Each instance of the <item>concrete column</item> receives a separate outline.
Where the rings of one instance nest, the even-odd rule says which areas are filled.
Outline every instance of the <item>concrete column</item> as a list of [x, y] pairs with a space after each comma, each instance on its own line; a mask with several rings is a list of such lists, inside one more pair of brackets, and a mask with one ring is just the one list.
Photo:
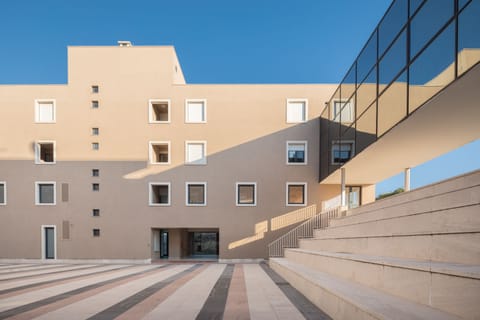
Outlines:
[[346, 182], [345, 172], [345, 168], [341, 168], [341, 205], [342, 207], [346, 207], [346, 185], [345, 180]]
[[404, 190], [405, 192], [410, 191], [410, 168], [405, 168], [404, 173]]

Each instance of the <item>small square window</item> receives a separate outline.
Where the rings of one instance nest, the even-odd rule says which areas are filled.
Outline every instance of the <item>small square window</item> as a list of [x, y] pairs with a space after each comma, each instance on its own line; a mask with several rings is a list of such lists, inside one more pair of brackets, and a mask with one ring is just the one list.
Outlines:
[[96, 237], [100, 237], [100, 229], [93, 229], [93, 236]]
[[350, 101], [333, 100], [332, 112], [332, 117], [333, 121], [337, 122], [346, 123], [352, 123], [354, 120], [354, 112], [353, 103]]
[[92, 177], [99, 177], [100, 173], [100, 170], [98, 169], [92, 169]]
[[149, 100], [149, 122], [152, 123], [169, 123], [170, 121], [170, 100]]
[[56, 192], [55, 187], [56, 183], [54, 182], [35, 182], [35, 195], [36, 205], [55, 205], [56, 203]]
[[204, 182], [187, 182], [186, 185], [186, 200], [187, 198], [186, 205], [189, 206], [205, 206], [206, 204], [206, 183]]
[[92, 127], [92, 135], [96, 135], [95, 136], [99, 135], [99, 128], [94, 127], [93, 129]]
[[97, 85], [92, 85], [91, 88], [91, 92], [95, 94], [98, 93], [99, 93], [99, 86]]
[[7, 197], [6, 182], [4, 181], [0, 181], [0, 205], [6, 205], [7, 203]]
[[92, 150], [99, 150], [99, 143], [98, 142], [94, 142], [93, 144], [92, 142]]
[[92, 190], [95, 191], [99, 191], [100, 188], [99, 183], [93, 183], [92, 186]]
[[305, 122], [307, 121], [308, 113], [308, 101], [305, 99], [287, 99], [287, 109], [286, 113], [287, 123], [300, 123]]
[[207, 163], [206, 154], [206, 145], [207, 147], [206, 141], [186, 141], [186, 157], [185, 162], [186, 164], [195, 165], [204, 165]]
[[169, 206], [170, 204], [170, 183], [158, 183], [154, 182], [156, 183], [149, 183], [149, 205], [152, 206]]
[[100, 209], [92, 209], [92, 216], [97, 217], [101, 216], [100, 215]]
[[287, 206], [305, 206], [307, 203], [307, 195], [306, 197], [307, 191], [307, 184], [305, 183], [287, 183], [287, 196], [286, 194], [287, 202]]
[[53, 141], [38, 141], [35, 145], [35, 163], [38, 164], [55, 164], [55, 142]]
[[186, 100], [185, 113], [185, 122], [188, 123], [206, 123], [207, 119], [206, 114], [207, 108], [206, 101], [205, 99], [201, 99], [199, 100]]
[[40, 123], [55, 123], [56, 121], [56, 113], [55, 100], [35, 100], [35, 122]]
[[307, 141], [287, 141], [287, 164], [292, 165], [303, 165], [307, 164]]
[[343, 164], [345, 163], [353, 157], [354, 153], [354, 142], [352, 141], [344, 141], [340, 142], [336, 141], [333, 141], [332, 146], [332, 164]]
[[255, 206], [256, 204], [256, 183], [248, 182], [238, 182], [240, 183], [236, 183], [236, 205], [239, 206]]
[[99, 101], [95, 100], [92, 100], [91, 103], [91, 107], [94, 109], [98, 109], [99, 107]]
[[158, 141], [154, 142], [149, 142], [149, 153], [150, 163], [153, 164], [170, 164], [170, 142], [168, 141]]

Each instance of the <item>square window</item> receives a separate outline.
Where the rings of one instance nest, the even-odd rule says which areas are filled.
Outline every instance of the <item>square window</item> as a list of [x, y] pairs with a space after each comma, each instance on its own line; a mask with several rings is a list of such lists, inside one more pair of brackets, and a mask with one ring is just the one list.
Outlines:
[[186, 205], [189, 206], [205, 206], [206, 204], [206, 183], [204, 182], [187, 182], [186, 185], [186, 200], [187, 198]]
[[343, 142], [334, 141], [332, 144], [332, 164], [343, 164], [345, 163], [353, 157], [354, 153], [354, 142], [352, 141], [341, 141]]
[[95, 237], [99, 237], [100, 235], [100, 229], [93, 229], [93, 236]]
[[287, 183], [287, 206], [305, 206], [307, 203], [307, 198], [306, 194], [307, 188], [307, 184], [305, 183]]
[[168, 141], [156, 141], [154, 142], [149, 142], [149, 158], [151, 164], [170, 164], [170, 142]]
[[99, 191], [100, 187], [99, 188], [99, 183], [93, 183], [92, 186], [92, 191]]
[[256, 204], [256, 183], [252, 182], [238, 182], [240, 183], [236, 183], [236, 205], [239, 206], [255, 206]]
[[55, 100], [35, 100], [35, 122], [40, 123], [55, 123], [56, 121], [56, 113]]
[[38, 141], [35, 145], [35, 163], [38, 164], [55, 164], [55, 142], [53, 141]]
[[97, 217], [101, 216], [100, 215], [100, 209], [92, 209], [92, 216]]
[[35, 195], [36, 205], [55, 205], [56, 203], [56, 194], [55, 189], [56, 183], [54, 182], [35, 182]]
[[170, 100], [149, 100], [149, 122], [152, 123], [169, 123], [170, 121]]
[[92, 169], [92, 177], [99, 177], [100, 171], [99, 169]]
[[207, 107], [205, 98], [200, 100], [186, 100], [185, 121], [187, 123], [206, 123], [206, 111]]
[[170, 183], [149, 183], [149, 205], [152, 206], [169, 206], [170, 204], [171, 191], [170, 188]]
[[99, 86], [97, 85], [92, 85], [91, 88], [91, 92], [95, 94], [98, 93], [99, 93]]
[[305, 122], [307, 121], [308, 113], [308, 100], [304, 99], [287, 99], [287, 112], [286, 110], [287, 123], [300, 123]]
[[186, 151], [185, 162], [186, 164], [197, 165], [204, 165], [207, 163], [206, 154], [206, 141], [186, 141]]
[[92, 135], [96, 135], [95, 136], [99, 135], [99, 128], [94, 127], [93, 129], [92, 127]]
[[350, 123], [354, 121], [354, 112], [353, 103], [350, 101], [333, 100], [332, 113], [332, 117], [333, 121], [337, 122], [346, 123]]
[[287, 164], [292, 165], [306, 165], [307, 163], [307, 141], [287, 141]]
[[6, 205], [7, 203], [6, 185], [6, 182], [4, 181], [0, 181], [0, 205]]
[[92, 142], [92, 150], [99, 150], [99, 143], [98, 142], [94, 142], [93, 144]]
[[94, 109], [98, 109], [99, 107], [99, 101], [97, 100], [92, 100], [91, 103], [91, 107]]

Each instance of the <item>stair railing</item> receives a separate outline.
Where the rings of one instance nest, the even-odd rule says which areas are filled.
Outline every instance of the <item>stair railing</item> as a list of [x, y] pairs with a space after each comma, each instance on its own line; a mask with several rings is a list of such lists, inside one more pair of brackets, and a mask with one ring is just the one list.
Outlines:
[[328, 227], [331, 219], [340, 217], [341, 207], [334, 207], [336, 208], [329, 209], [319, 213], [314, 216], [291, 230], [282, 236], [270, 243], [268, 246], [269, 257], [284, 257], [284, 248], [299, 248], [299, 239], [304, 238], [313, 238], [314, 230]]

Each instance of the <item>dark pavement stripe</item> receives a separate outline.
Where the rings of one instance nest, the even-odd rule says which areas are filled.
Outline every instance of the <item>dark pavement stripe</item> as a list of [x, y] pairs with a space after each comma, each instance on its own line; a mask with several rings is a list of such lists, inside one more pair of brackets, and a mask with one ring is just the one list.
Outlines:
[[43, 276], [54, 274], [63, 273], [72, 271], [83, 270], [91, 268], [97, 267], [99, 266], [88, 266], [86, 267], [74, 269], [63, 270], [50, 272], [37, 274], [29, 275], [22, 276], [5, 279], [0, 279], [0, 281], [8, 281], [21, 279], [38, 277]]
[[173, 282], [196, 269], [200, 267], [202, 264], [197, 264], [183, 271], [168, 278], [160, 281], [145, 289], [140, 291], [135, 294], [104, 310], [88, 318], [88, 320], [105, 320], [114, 319], [139, 303], [143, 301], [163, 288]]
[[[7, 289], [3, 290], [0, 290], [0, 296], [4, 294], [5, 294], [17, 291], [31, 288], [48, 284], [50, 284], [67, 280], [72, 280], [77, 278], [86, 277], [103, 273], [115, 271], [125, 269], [130, 267], [132, 266], [126, 266], [115, 269], [112, 269], [104, 270], [97, 272], [90, 273], [77, 275], [72, 276], [58, 279], [48, 280], [41, 282], [21, 286]], [[100, 266], [95, 266], [91, 268], [96, 268]], [[73, 272], [78, 270], [71, 270]]]
[[234, 264], [228, 264], [213, 288], [210, 294], [196, 318], [198, 320], [205, 320], [222, 319], [223, 317], [229, 289], [233, 273], [234, 268]]
[[329, 316], [307, 299], [306, 297], [293, 287], [265, 263], [261, 263], [260, 265], [262, 268], [272, 280], [292, 303], [300, 312], [304, 316], [306, 320], [332, 320]]
[[18, 307], [1, 312], [0, 313], [0, 319], [4, 319], [10, 317], [44, 306], [80, 293], [97, 288], [101, 286], [125, 279], [138, 275], [146, 273], [156, 269], [164, 268], [166, 265], [156, 268], [150, 269], [127, 275], [97, 283], [83, 287], [41, 300], [34, 302]]

